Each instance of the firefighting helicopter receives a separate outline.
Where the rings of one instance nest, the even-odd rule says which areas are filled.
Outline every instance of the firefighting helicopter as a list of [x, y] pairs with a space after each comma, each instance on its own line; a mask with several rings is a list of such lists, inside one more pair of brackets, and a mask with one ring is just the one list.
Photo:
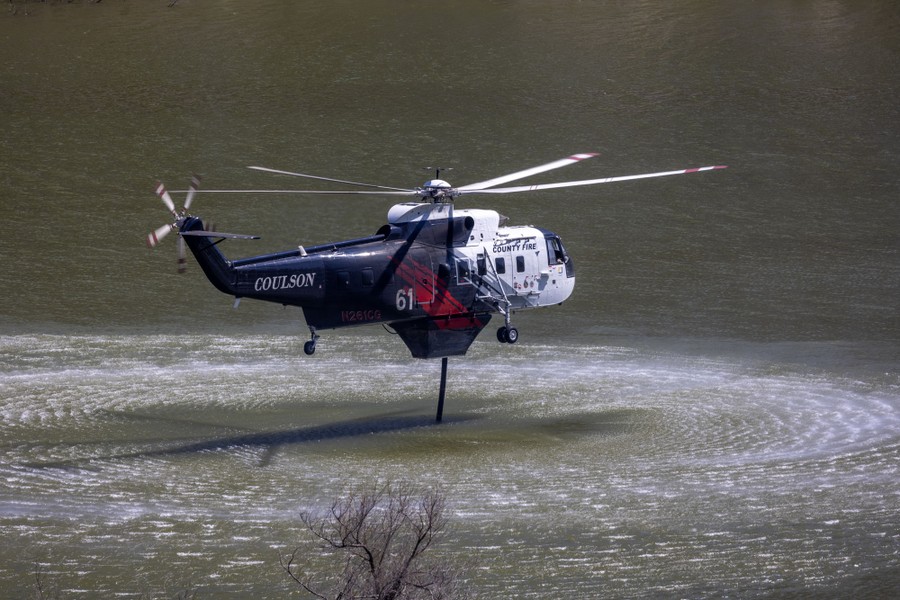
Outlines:
[[[256, 166], [248, 168], [271, 174], [316, 180], [363, 188], [351, 190], [200, 190], [200, 178], [194, 175], [180, 210], [162, 183], [155, 190], [174, 219], [147, 235], [147, 245], [154, 248], [169, 232], [177, 231], [179, 270], [184, 270], [184, 243], [190, 249], [208, 279], [218, 290], [235, 298], [235, 307], [243, 297], [301, 307], [311, 335], [303, 349], [308, 356], [315, 352], [320, 330], [376, 323], [385, 324], [397, 333], [415, 358], [443, 358], [437, 420], [441, 420], [446, 382], [447, 357], [464, 354], [495, 313], [503, 316], [503, 324], [497, 331], [497, 341], [513, 345], [520, 337], [511, 317], [518, 311], [563, 303], [572, 293], [575, 282], [574, 263], [557, 234], [543, 227], [507, 225], [507, 218], [490, 209], [454, 209], [454, 200], [461, 196], [536, 191], [694, 173], [727, 168], [712, 166], [605, 178], [505, 187], [498, 186], [595, 157], [597, 153], [579, 153], [542, 165], [455, 188], [441, 177], [442, 168], [432, 168], [436, 176], [415, 188], [390, 187]], [[188, 211], [199, 191], [206, 193], [368, 194], [408, 199], [389, 208], [386, 223], [372, 235], [234, 260], [226, 258], [217, 246], [225, 239], [260, 239], [256, 236], [213, 231]]]

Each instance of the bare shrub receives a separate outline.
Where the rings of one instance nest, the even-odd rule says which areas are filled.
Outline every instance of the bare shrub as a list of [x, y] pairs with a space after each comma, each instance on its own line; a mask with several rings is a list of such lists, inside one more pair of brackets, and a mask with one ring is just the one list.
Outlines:
[[334, 574], [317, 583], [300, 548], [281, 558], [281, 566], [292, 579], [310, 595], [325, 600], [386, 600], [471, 598], [460, 589], [458, 572], [447, 565], [429, 560], [428, 552], [446, 533], [447, 519], [444, 513], [446, 502], [442, 492], [435, 490], [418, 490], [402, 484], [374, 485], [367, 489], [335, 500], [325, 516], [318, 517], [306, 512], [300, 516], [319, 544], [320, 549], [335, 560]]

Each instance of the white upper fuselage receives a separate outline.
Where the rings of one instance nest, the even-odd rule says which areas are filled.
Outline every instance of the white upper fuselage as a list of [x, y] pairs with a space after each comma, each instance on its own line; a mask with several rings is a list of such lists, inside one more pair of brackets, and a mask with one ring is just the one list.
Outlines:
[[[562, 303], [571, 295], [575, 284], [574, 269], [558, 237], [548, 231], [531, 226], [501, 226], [501, 216], [496, 211], [481, 209], [453, 209], [452, 204], [405, 203], [393, 206], [388, 213], [388, 223], [399, 224], [423, 220], [445, 220], [452, 213], [453, 220], [470, 219], [471, 227], [466, 245], [456, 245], [451, 249], [457, 262], [457, 269], [464, 269], [467, 262], [472, 282], [480, 285], [479, 293], [504, 304], [510, 311]], [[466, 274], [458, 273], [463, 280]]]

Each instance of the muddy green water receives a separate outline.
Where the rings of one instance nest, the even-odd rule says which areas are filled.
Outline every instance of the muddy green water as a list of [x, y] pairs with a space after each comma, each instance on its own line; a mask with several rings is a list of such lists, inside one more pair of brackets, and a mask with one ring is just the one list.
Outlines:
[[[897, 166], [900, 162], [900, 10], [892, 3], [548, 2], [177, 2], [31, 3], [0, 14], [0, 496], [0, 598], [32, 594], [35, 570], [65, 598], [169, 596], [191, 586], [203, 597], [282, 597], [293, 591], [277, 560], [304, 539], [298, 512], [326, 507], [334, 496], [361, 482], [392, 479], [446, 487], [453, 529], [439, 552], [449, 560], [469, 561], [468, 583], [487, 597], [889, 597], [900, 585], [900, 367], [900, 254]], [[717, 164], [731, 166], [720, 172], [459, 203], [499, 210], [515, 224], [536, 224], [560, 233], [579, 269], [575, 295], [566, 305], [518, 315], [519, 344], [501, 347], [488, 330], [464, 358], [452, 359], [444, 425], [432, 425], [440, 363], [412, 360], [401, 342], [378, 327], [326, 333], [313, 359], [301, 353], [307, 335], [301, 312], [247, 301], [236, 312], [195, 267], [177, 276], [172, 239], [150, 252], [142, 237], [166, 220], [153, 188], [157, 178], [178, 190], [198, 171], [208, 187], [281, 187], [285, 182], [244, 168], [253, 164], [400, 187], [420, 185], [427, 165], [453, 166], [446, 178], [459, 186], [587, 150], [600, 156], [533, 181], [581, 179]], [[193, 208], [223, 230], [261, 234], [260, 242], [226, 242], [225, 253], [235, 257], [372, 234], [384, 221], [390, 200], [200, 195]]]

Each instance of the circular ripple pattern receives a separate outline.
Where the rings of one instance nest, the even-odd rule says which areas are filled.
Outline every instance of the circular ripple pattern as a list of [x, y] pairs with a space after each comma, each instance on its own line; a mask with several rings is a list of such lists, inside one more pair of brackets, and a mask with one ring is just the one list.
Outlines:
[[[839, 345], [783, 346], [642, 340], [594, 347], [502, 346], [479, 341], [466, 358], [452, 359], [444, 425], [433, 425], [439, 363], [407, 359], [404, 349], [380, 336], [326, 337], [316, 358], [302, 356], [302, 341], [292, 337], [16, 336], [0, 338], [0, 446], [3, 450], [0, 531], [8, 542], [0, 553], [0, 582], [6, 590], [26, 590], [35, 564], [75, 598], [80, 590], [139, 593], [144, 581], [169, 581], [174, 574], [215, 595], [276, 594], [291, 589], [277, 574], [277, 556], [303, 540], [299, 510], [320, 508], [355, 483], [391, 479], [446, 487], [455, 522], [445, 555], [474, 561], [472, 585], [490, 594], [538, 597], [550, 593], [584, 597], [603, 592], [626, 598], [665, 594], [712, 598], [736, 590], [748, 595], [865, 587], [874, 593], [898, 582], [900, 539], [894, 523], [900, 500], [896, 483], [900, 461], [900, 383], [889, 353]], [[142, 580], [122, 583], [122, 574], [139, 568]]]

